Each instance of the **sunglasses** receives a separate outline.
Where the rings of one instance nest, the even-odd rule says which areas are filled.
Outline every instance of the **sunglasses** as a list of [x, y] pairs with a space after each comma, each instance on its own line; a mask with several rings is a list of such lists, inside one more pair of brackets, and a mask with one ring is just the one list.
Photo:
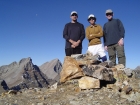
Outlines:
[[78, 16], [76, 15], [78, 14], [74, 13], [70, 16]]
[[91, 17], [87, 20], [89, 21], [92, 20], [96, 20], [96, 18], [95, 17]]
[[110, 16], [108, 15], [112, 16], [114, 14], [112, 13], [106, 13], [106, 16]]

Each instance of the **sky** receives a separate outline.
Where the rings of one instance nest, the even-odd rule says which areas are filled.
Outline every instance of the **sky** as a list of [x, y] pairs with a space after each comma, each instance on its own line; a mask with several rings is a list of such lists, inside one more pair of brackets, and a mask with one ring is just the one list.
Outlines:
[[[139, 49], [140, 43], [140, 13], [139, 15], [140, 9], [140, 0], [0, 0], [0, 66], [9, 64], [15, 61], [18, 62], [23, 58], [31, 57], [34, 64], [39, 66], [46, 62], [57, 58], [63, 63], [65, 55], [65, 40], [63, 37], [63, 31], [65, 24], [71, 21], [70, 16], [71, 11], [78, 11], [78, 21], [84, 25], [85, 29], [90, 24], [86, 21], [89, 14], [94, 14], [97, 19], [96, 24], [100, 24], [102, 27], [107, 22], [107, 18], [105, 16], [105, 11], [108, 9], [112, 9], [114, 13], [114, 18], [117, 18], [121, 20], [124, 26], [126, 32], [125, 34], [124, 43], [126, 58], [126, 67], [133, 69], [140, 65], [140, 47]], [[87, 50], [88, 44], [88, 40], [85, 38], [83, 42], [83, 46], [82, 53], [85, 54]], [[107, 56], [108, 58], [108, 54], [106, 51]], [[101, 39], [102, 43], [104, 41]]]

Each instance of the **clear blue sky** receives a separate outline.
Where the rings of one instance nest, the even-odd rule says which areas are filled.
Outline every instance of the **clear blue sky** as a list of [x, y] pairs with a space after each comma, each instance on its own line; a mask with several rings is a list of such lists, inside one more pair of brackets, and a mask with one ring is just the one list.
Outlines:
[[[14, 61], [18, 61], [23, 58], [30, 57], [32, 58], [34, 64], [39, 66], [47, 61], [57, 58], [62, 62], [63, 62], [65, 54], [64, 49], [65, 45], [65, 41], [62, 36], [64, 25], [70, 21], [70, 12], [74, 10], [78, 12], [79, 16], [78, 21], [84, 24], [85, 29], [89, 24], [87, 20], [88, 15], [92, 13], [97, 17], [97, 24], [104, 25], [107, 20], [105, 16], [105, 9], [112, 9], [114, 12], [114, 18], [119, 18], [123, 22], [126, 32], [124, 41], [125, 41], [126, 65], [128, 67], [132, 69], [140, 65], [140, 40], [140, 13], [139, 15], [140, 9], [140, 0], [0, 0], [0, 66], [9, 64]], [[84, 54], [86, 51], [88, 46], [88, 42], [86, 37], [83, 42], [83, 49], [82, 53]]]

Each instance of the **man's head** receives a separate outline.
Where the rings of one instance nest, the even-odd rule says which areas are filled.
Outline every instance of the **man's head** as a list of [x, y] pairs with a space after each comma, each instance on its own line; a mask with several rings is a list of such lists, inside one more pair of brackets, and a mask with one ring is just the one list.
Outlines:
[[88, 19], [87, 19], [89, 23], [93, 25], [93, 23], [94, 25], [96, 21], [96, 17], [92, 14], [91, 13], [88, 17]]
[[72, 21], [76, 21], [78, 17], [78, 13], [76, 11], [72, 11], [70, 15], [72, 20]]
[[107, 9], [109, 10], [106, 10], [105, 14], [106, 12], [106, 15], [107, 19], [110, 20], [113, 18], [113, 11], [111, 9]]

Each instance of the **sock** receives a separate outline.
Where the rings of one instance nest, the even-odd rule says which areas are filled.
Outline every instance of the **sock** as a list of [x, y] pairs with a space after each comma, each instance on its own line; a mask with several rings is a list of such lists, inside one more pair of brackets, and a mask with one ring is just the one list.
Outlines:
[[107, 60], [107, 58], [108, 57], [104, 56], [101, 58], [103, 62]]

